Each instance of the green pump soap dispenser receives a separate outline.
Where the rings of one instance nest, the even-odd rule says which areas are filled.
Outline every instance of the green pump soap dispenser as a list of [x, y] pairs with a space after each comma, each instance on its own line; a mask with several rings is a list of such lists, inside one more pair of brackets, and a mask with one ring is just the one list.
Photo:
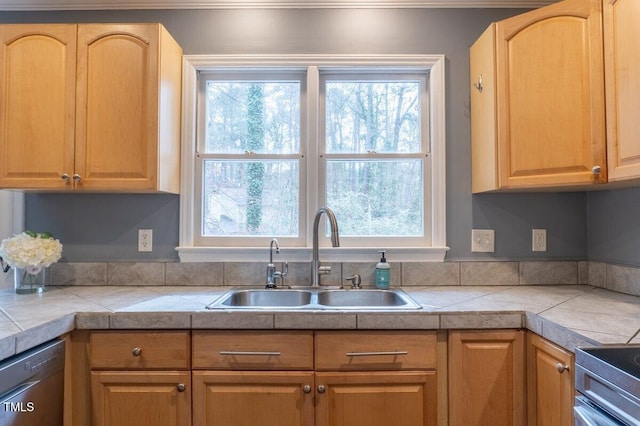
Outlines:
[[385, 256], [385, 250], [380, 250], [381, 256], [380, 262], [376, 264], [376, 270], [375, 277], [376, 287], [380, 289], [388, 289], [390, 285], [390, 269], [391, 267], [389, 263], [387, 263]]

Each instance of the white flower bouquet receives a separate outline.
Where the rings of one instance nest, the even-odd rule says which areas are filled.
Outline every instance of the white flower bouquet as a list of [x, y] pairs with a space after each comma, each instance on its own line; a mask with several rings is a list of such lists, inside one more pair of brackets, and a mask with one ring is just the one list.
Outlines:
[[38, 274], [44, 268], [48, 267], [52, 264], [57, 262], [62, 257], [62, 244], [49, 233], [35, 233], [31, 231], [26, 231], [13, 237], [3, 240], [0, 246], [0, 257], [11, 267], [23, 269], [30, 274]]

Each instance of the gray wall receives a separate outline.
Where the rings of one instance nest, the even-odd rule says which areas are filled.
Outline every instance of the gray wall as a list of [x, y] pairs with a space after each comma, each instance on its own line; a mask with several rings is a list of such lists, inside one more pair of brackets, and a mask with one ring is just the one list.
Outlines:
[[588, 193], [588, 259], [634, 266], [640, 266], [640, 188], [635, 188]]
[[[469, 56], [468, 49], [489, 23], [523, 12], [515, 9], [387, 9], [353, 10], [346, 9], [296, 10], [257, 10], [110, 11], [2, 13], [0, 22], [162, 22], [183, 47], [185, 54], [259, 53], [372, 54], [396, 53], [413, 54], [445, 54], [447, 88], [447, 220], [448, 260], [483, 259], [587, 259], [587, 195], [583, 193], [511, 194], [485, 194], [472, 196], [470, 187]], [[28, 228], [53, 231], [65, 245], [65, 260], [176, 259], [179, 200], [175, 195], [75, 195], [33, 194], [27, 196], [26, 221]], [[496, 252], [489, 255], [470, 252], [470, 236], [472, 227], [496, 229]], [[154, 227], [154, 252], [150, 255], [135, 251], [138, 227]], [[548, 253], [532, 253], [530, 236], [533, 227], [548, 228]]]

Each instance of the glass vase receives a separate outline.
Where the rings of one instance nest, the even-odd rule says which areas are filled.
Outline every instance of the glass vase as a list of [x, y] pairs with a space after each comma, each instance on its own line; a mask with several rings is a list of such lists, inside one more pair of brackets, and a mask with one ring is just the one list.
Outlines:
[[15, 268], [14, 273], [14, 284], [15, 292], [19, 294], [38, 293], [45, 291], [46, 268], [42, 268], [38, 273], [34, 274], [28, 273], [27, 270], [20, 268]]

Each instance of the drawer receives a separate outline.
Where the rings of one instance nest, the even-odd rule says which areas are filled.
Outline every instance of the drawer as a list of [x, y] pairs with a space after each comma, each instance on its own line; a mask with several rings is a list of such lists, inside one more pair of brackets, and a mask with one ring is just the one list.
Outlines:
[[316, 332], [315, 341], [315, 369], [319, 371], [336, 370], [400, 370], [435, 369], [437, 365], [437, 332], [411, 331], [396, 332], [392, 331], [362, 331], [354, 332], [332, 331]]
[[193, 331], [193, 369], [251, 370], [313, 370], [313, 333], [304, 331], [270, 332], [254, 331]]
[[99, 331], [91, 333], [90, 342], [90, 360], [92, 369], [190, 369], [190, 337], [188, 331], [149, 332], [145, 331]]

